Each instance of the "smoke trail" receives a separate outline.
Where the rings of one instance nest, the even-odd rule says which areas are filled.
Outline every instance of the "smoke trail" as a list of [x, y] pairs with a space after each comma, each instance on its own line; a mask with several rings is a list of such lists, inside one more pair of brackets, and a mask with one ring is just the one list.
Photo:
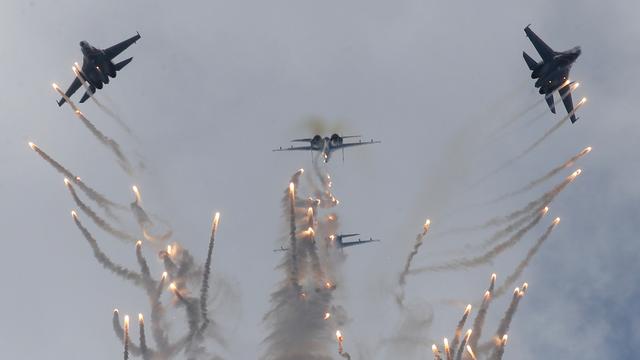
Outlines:
[[446, 359], [447, 360], [453, 360], [453, 355], [449, 346], [448, 339], [446, 338], [444, 338], [444, 351]]
[[413, 270], [409, 273], [414, 274], [425, 272], [452, 270], [464, 269], [484, 265], [506, 250], [517, 244], [522, 237], [541, 220], [544, 214], [540, 213], [535, 216], [533, 220], [507, 240], [497, 245], [485, 253], [481, 255], [471, 258], [456, 259], [440, 265], [427, 266]]
[[126, 315], [124, 321], [124, 360], [128, 360], [129, 356], [129, 317], [130, 316]]
[[[119, 318], [119, 313], [117, 309], [114, 309], [113, 313], [112, 322], [113, 329], [116, 335], [123, 344], [125, 344], [125, 329], [121, 326]], [[128, 350], [131, 354], [136, 356], [141, 354], [140, 348], [134, 344], [129, 342], [127, 346]], [[125, 316], [125, 320], [129, 317]], [[127, 325], [126, 321], [124, 325]]]
[[141, 354], [144, 360], [146, 360], [150, 358], [149, 350], [146, 343], [145, 329], [144, 324], [144, 319], [142, 314], [140, 312], [139, 317], [139, 336], [140, 348]]
[[501, 360], [503, 356], [505, 348], [508, 338], [509, 337], [505, 334], [499, 342], [495, 351], [489, 359], [492, 360]]
[[409, 254], [406, 261], [402, 272], [399, 276], [399, 292], [396, 296], [396, 302], [400, 307], [404, 307], [405, 289], [406, 281], [406, 277], [409, 272], [413, 258], [417, 255], [419, 249], [422, 245], [424, 239], [429, 230], [431, 221], [428, 218], [423, 226], [423, 232], [418, 234], [415, 241], [414, 246], [412, 250]]
[[557, 195], [561, 192], [582, 173], [582, 169], [578, 169], [568, 176], [561, 182], [535, 200], [531, 201], [522, 208], [514, 211], [504, 216], [495, 217], [480, 225], [456, 228], [446, 231], [441, 235], [446, 235], [454, 233], [464, 232], [478, 230], [501, 225], [508, 223], [532, 212], [538, 209], [542, 209], [554, 200]]
[[555, 125], [548, 129], [542, 136], [523, 151], [515, 157], [508, 160], [499, 167], [476, 182], [474, 186], [481, 183], [489, 177], [498, 173], [522, 158], [528, 154], [536, 148], [545, 140], [556, 131], [563, 125], [564, 125], [569, 118], [586, 102], [586, 98], [583, 98], [576, 106], [573, 111], [569, 113], [558, 121]]
[[515, 288], [513, 295], [512, 300], [508, 308], [500, 322], [498, 328], [495, 335], [499, 338], [506, 334], [508, 331], [512, 320], [517, 310], [519, 303], [520, 299], [524, 296], [524, 292], [517, 288]]
[[52, 86], [55, 91], [63, 97], [63, 98], [75, 112], [78, 108], [74, 102], [68, 97], [56, 83], [53, 83]]
[[154, 293], [155, 287], [155, 282], [152, 278], [150, 273], [150, 269], [147, 262], [142, 253], [142, 241], [138, 240], [135, 248], [137, 261], [140, 267], [141, 271], [141, 277], [148, 295], [150, 296]]
[[201, 315], [203, 322], [199, 330], [200, 334], [204, 331], [208, 325], [210, 321], [208, 317], [207, 300], [208, 300], [209, 280], [211, 268], [212, 256], [215, 240], [215, 236], [219, 222], [220, 214], [218, 211], [214, 216], [212, 223], [210, 239], [208, 247], [207, 257], [205, 263], [200, 293], [200, 307]]
[[289, 246], [291, 255], [290, 268], [290, 282], [294, 287], [298, 287], [298, 255], [296, 229], [295, 204], [295, 187], [294, 182], [290, 182], [288, 195], [289, 197], [289, 224], [290, 230], [289, 239], [290, 243]]
[[48, 155], [32, 142], [29, 142], [29, 146], [40, 156], [59, 172], [63, 174], [67, 178], [74, 182], [83, 192], [107, 211], [111, 208], [120, 209], [125, 209], [125, 207], [121, 205], [111, 201], [104, 196], [88, 186], [77, 176], [72, 173]]
[[515, 269], [514, 272], [507, 277], [502, 285], [496, 289], [495, 293], [495, 297], [499, 297], [505, 293], [507, 288], [510, 288], [521, 275], [528, 265], [531, 260], [537, 253], [542, 245], [550, 235], [552, 231], [559, 222], [555, 220], [538, 239], [533, 247], [531, 247], [525, 257], [518, 265]]
[[582, 157], [589, 153], [592, 149], [591, 147], [587, 147], [560, 165], [554, 168], [544, 175], [543, 176], [532, 181], [528, 184], [521, 188], [511, 192], [507, 193], [488, 202], [485, 204], [492, 204], [500, 201], [523, 193], [530, 190], [559, 173], [561, 171], [571, 166], [578, 160]]
[[99, 227], [106, 232], [122, 240], [133, 242], [137, 240], [135, 237], [121, 230], [115, 228], [102, 218], [85, 203], [80, 199], [71, 183], [71, 182], [68, 178], [64, 178], [64, 182], [77, 206]]
[[[462, 317], [459, 321], [456, 327], [452, 343], [451, 344], [452, 354], [446, 357], [454, 356], [460, 340], [462, 333], [464, 327], [472, 308], [470, 303], [465, 309]], [[448, 343], [445, 343], [445, 353], [447, 353], [449, 348]]]
[[351, 358], [350, 354], [344, 351], [343, 343], [344, 339], [342, 334], [341, 333], [339, 329], [337, 332], [336, 330], [336, 338], [338, 342], [338, 352], [341, 356], [342, 357], [347, 359], [351, 359]]
[[[490, 291], [486, 291], [485, 293], [477, 314], [472, 326], [472, 330], [473, 336], [468, 340], [469, 344], [472, 348], [475, 348], [481, 336], [484, 324], [489, 307], [492, 299], [492, 295]], [[464, 352], [464, 347], [461, 346], [460, 350]], [[459, 357], [462, 354], [458, 354]]]
[[100, 249], [95, 239], [85, 227], [80, 222], [76, 212], [72, 211], [72, 217], [76, 225], [92, 248], [95, 257], [101, 265], [115, 274], [138, 285], [144, 285], [141, 275], [125, 268], [123, 266], [116, 264], [105, 254]]
[[118, 122], [119, 125], [129, 134], [135, 137], [131, 130], [127, 125], [127, 124], [123, 122], [121, 118], [107, 107], [100, 102], [98, 100], [95, 96], [95, 92], [90, 89], [83, 77], [79, 73], [81, 68], [76, 62], [72, 68], [76, 77], [80, 80], [82, 85], [87, 93], [97, 106], [110, 117]]
[[152, 335], [158, 347], [159, 352], [165, 352], [169, 346], [167, 336], [162, 326], [162, 322], [164, 317], [164, 309], [160, 301], [160, 297], [164, 288], [166, 279], [168, 275], [167, 272], [164, 272], [159, 282], [155, 292], [151, 298], [151, 317]]
[[111, 150], [118, 159], [118, 163], [121, 167], [129, 176], [133, 176], [134, 172], [133, 168], [129, 160], [124, 154], [121, 149], [119, 144], [113, 139], [108, 137], [101, 132], [91, 121], [87, 119], [81, 111], [76, 109], [74, 113], [90, 131], [98, 140], [98, 141]]
[[455, 360], [462, 360], [462, 356], [464, 352], [464, 350], [472, 334], [473, 330], [469, 329], [466, 333], [457, 351], [456, 350]]
[[[483, 241], [480, 247], [486, 250], [496, 242], [501, 239], [517, 230], [523, 226], [531, 217], [523, 217], [515, 221], [504, 228], [500, 230], [495, 233], [489, 238]], [[544, 204], [538, 209], [536, 209], [536, 213], [544, 215], [548, 213], [549, 208]]]
[[172, 235], [172, 230], [169, 228], [166, 233], [157, 236], [149, 233], [149, 227], [155, 225], [150, 216], [146, 212], [142, 206], [142, 201], [140, 192], [137, 186], [135, 185], [131, 187], [135, 196], [135, 200], [130, 204], [130, 208], [145, 238], [150, 241], [155, 241], [159, 242], [168, 240]]

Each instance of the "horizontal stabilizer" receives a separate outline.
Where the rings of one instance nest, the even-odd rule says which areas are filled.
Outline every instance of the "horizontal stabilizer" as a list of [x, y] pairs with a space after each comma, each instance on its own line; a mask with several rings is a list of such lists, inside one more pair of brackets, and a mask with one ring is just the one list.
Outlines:
[[133, 58], [134, 57], [131, 57], [115, 64], [115, 67], [116, 71], [119, 71], [128, 64], [130, 63]]
[[526, 63], [530, 70], [532, 71], [536, 70], [539, 65], [538, 63], [525, 52], [523, 50], [523, 56]]
[[554, 98], [552, 93], [548, 94], [546, 94], [545, 97], [547, 103], [552, 113], [554, 114], [556, 113], [555, 109], [555, 105]]

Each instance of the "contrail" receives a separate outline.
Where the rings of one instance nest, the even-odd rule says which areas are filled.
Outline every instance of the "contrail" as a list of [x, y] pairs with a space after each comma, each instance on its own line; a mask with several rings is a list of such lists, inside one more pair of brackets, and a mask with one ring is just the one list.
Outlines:
[[399, 276], [399, 294], [396, 295], [396, 302], [400, 307], [404, 307], [405, 288], [406, 282], [406, 276], [408, 275], [412, 262], [413, 258], [417, 255], [419, 249], [422, 245], [423, 241], [429, 230], [431, 222], [428, 218], [423, 226], [423, 232], [418, 234], [417, 236], [412, 250], [409, 254], [405, 263], [403, 270]]
[[127, 124], [123, 122], [121, 118], [107, 107], [100, 102], [98, 100], [95, 96], [95, 92], [91, 90], [82, 76], [79, 76], [81, 68], [76, 62], [72, 68], [77, 78], [80, 80], [82, 85], [87, 93], [97, 106], [109, 116], [113, 119], [117, 121], [120, 126], [130, 135], [134, 136], [131, 130], [127, 125]]
[[463, 329], [470, 314], [472, 307], [470, 303], [465, 309], [462, 317], [459, 321], [456, 327], [452, 343], [451, 344], [451, 348], [449, 347], [448, 342], [445, 342], [445, 353], [447, 356], [447, 358], [453, 357], [460, 341]]
[[72, 185], [71, 181], [65, 177], [64, 182], [72, 197], [77, 206], [99, 227], [106, 232], [110, 234], [119, 239], [127, 241], [132, 242], [136, 241], [136, 237], [133, 236], [124, 231], [117, 229], [108, 223], [105, 219], [101, 218], [98, 214], [85, 203], [81, 200]]
[[119, 144], [113, 139], [108, 137], [101, 132], [91, 121], [87, 119], [81, 111], [77, 109], [74, 113], [90, 131], [98, 140], [98, 141], [111, 150], [118, 159], [118, 163], [121, 167], [129, 176], [133, 176], [134, 172], [133, 168], [129, 160], [124, 154], [121, 149]]
[[576, 106], [573, 111], [572, 111], [562, 118], [552, 127], [547, 130], [542, 137], [541, 137], [519, 154], [515, 157], [510, 159], [490, 173], [486, 175], [474, 184], [473, 186], [477, 185], [481, 183], [489, 177], [498, 173], [506, 168], [512, 164], [516, 161], [519, 160], [528, 154], [536, 148], [545, 140], [552, 134], [560, 128], [574, 113], [586, 102], [586, 98], [583, 98]]
[[208, 325], [210, 321], [208, 317], [208, 311], [207, 307], [209, 284], [209, 280], [211, 269], [212, 255], [215, 242], [215, 236], [219, 223], [220, 213], [216, 212], [212, 221], [211, 232], [207, 255], [204, 268], [200, 293], [200, 309], [203, 322], [199, 330], [200, 334], [204, 331]]
[[29, 146], [33, 150], [59, 172], [63, 174], [67, 178], [75, 183], [82, 191], [99, 205], [108, 210], [110, 208], [121, 209], [125, 209], [125, 207], [108, 199], [103, 195], [99, 193], [82, 182], [82, 180], [52, 158], [32, 142], [28, 142]]
[[76, 225], [92, 248], [95, 257], [101, 265], [115, 274], [138, 285], [144, 285], [142, 279], [141, 275], [113, 262], [108, 256], [101, 251], [95, 239], [91, 234], [81, 223], [76, 212], [72, 211], [72, 217]]
[[515, 269], [514, 272], [507, 277], [502, 285], [496, 289], [495, 293], [495, 297], [499, 297], [505, 293], [507, 288], [510, 288], [521, 275], [528, 265], [532, 259], [537, 253], [542, 245], [550, 235], [552, 231], [559, 222], [559, 218], [556, 218], [550, 226], [546, 230], [538, 239], [533, 247], [531, 247], [525, 257], [518, 265]]
[[544, 182], [557, 174], [561, 171], [571, 166], [578, 160], [582, 157], [588, 154], [592, 149], [590, 146], [585, 148], [577, 154], [566, 161], [560, 165], [554, 168], [544, 175], [543, 176], [532, 181], [530, 183], [523, 187], [514, 191], [507, 193], [488, 202], [485, 204], [492, 204], [511, 197], [521, 194], [530, 190]]
[[539, 213], [525, 226], [507, 240], [497, 245], [485, 253], [481, 255], [471, 258], [463, 258], [450, 261], [444, 264], [428, 266], [413, 270], [409, 273], [414, 274], [425, 272], [429, 272], [464, 269], [484, 265], [506, 250], [517, 244], [522, 237], [532, 228], [537, 225], [544, 215], [543, 213]]

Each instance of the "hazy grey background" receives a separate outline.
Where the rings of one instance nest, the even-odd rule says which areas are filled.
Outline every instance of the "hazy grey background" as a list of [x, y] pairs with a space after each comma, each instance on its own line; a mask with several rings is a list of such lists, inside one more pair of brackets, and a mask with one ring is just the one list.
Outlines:
[[[558, 358], [573, 359], [633, 358], [640, 346], [639, 318], [636, 310], [638, 262], [639, 177], [637, 106], [639, 80], [640, 4], [636, 1], [499, 1], [495, 2], [395, 1], [325, 1], [158, 2], [154, 1], [5, 1], [0, 10], [1, 40], [0, 143], [3, 246], [0, 342], [4, 357], [16, 359], [57, 358], [114, 359], [122, 353], [110, 326], [111, 311], [116, 306], [124, 313], [149, 312], [143, 294], [100, 268], [68, 214], [73, 205], [60, 176], [30, 150], [26, 143], [31, 139], [93, 186], [121, 202], [133, 199], [129, 187], [139, 183], [147, 208], [171, 220], [178, 240], [204, 260], [212, 211], [221, 210], [222, 218], [214, 263], [215, 271], [232, 282], [241, 299], [239, 305], [211, 310], [228, 332], [229, 350], [220, 352], [230, 359], [253, 359], [263, 352], [261, 342], [266, 332], [260, 320], [269, 307], [269, 295], [282, 274], [272, 270], [280, 258], [271, 252], [282, 232], [279, 199], [292, 171], [311, 165], [307, 153], [276, 154], [269, 151], [295, 137], [311, 135], [308, 116], [322, 116], [329, 127], [382, 140], [382, 144], [347, 152], [344, 165], [336, 157], [329, 166], [341, 205], [342, 229], [383, 238], [384, 242], [350, 251], [340, 298], [353, 320], [344, 330], [347, 350], [360, 359], [369, 353], [380, 359], [394, 357], [376, 347], [381, 338], [392, 337], [400, 319], [391, 299], [394, 279], [425, 217], [433, 217], [433, 227], [472, 224], [521, 206], [535, 195], [529, 194], [490, 208], [451, 212], [465, 203], [490, 198], [531, 180], [590, 144], [595, 150], [580, 163], [585, 173], [552, 204], [552, 214], [564, 219], [525, 275], [531, 286], [512, 327], [506, 359]], [[466, 195], [452, 177], [469, 184], [530, 144], [559, 118], [547, 112], [529, 129], [510, 132], [482, 152], [467, 149], [476, 128], [502, 121], [539, 100], [520, 52], [535, 52], [521, 29], [528, 24], [557, 51], [581, 44], [583, 51], [571, 74], [582, 83], [574, 99], [589, 97], [577, 124], [563, 127], [531, 155]], [[127, 178], [68, 108], [57, 108], [51, 81], [66, 87], [72, 79], [71, 63], [81, 60], [78, 42], [84, 39], [105, 48], [137, 32], [144, 37], [124, 54], [135, 59], [100, 95], [109, 98], [141, 140], [132, 139], [90, 102], [81, 108], [98, 127], [121, 142], [130, 155], [137, 152], [146, 158], [147, 171], [136, 179]], [[436, 313], [432, 337], [450, 336], [462, 308], [443, 305], [440, 299], [479, 300], [492, 270], [506, 275], [529, 245], [523, 245], [499, 258], [495, 266], [448, 274], [425, 274], [409, 279], [407, 300], [433, 302]], [[426, 243], [415, 263], [435, 263], [437, 249], [456, 248], [483, 235], [474, 235]], [[111, 238], [90, 225], [104, 248], [120, 262], [135, 265], [134, 249]], [[491, 308], [494, 323], [506, 305], [503, 298]], [[551, 216], [526, 237], [529, 243], [543, 231]], [[528, 116], [546, 111], [541, 103]]]

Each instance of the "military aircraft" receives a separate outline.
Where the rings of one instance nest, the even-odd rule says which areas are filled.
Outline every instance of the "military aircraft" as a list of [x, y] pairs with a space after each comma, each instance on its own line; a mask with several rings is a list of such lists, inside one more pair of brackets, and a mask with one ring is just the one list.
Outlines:
[[[89, 85], [79, 103], [85, 102], [97, 89], [102, 89], [103, 84], [109, 84], [109, 77], [115, 78], [117, 72], [131, 62], [132, 57], [116, 63], [113, 62], [113, 59], [142, 37], [138, 34], [115, 45], [105, 49], [99, 49], [91, 45], [86, 41], [81, 41], [80, 45], [83, 56], [83, 63], [81, 68], [74, 67], [76, 77], [71, 84], [65, 94], [66, 97], [71, 97], [86, 81]], [[65, 103], [65, 99], [63, 96], [58, 102], [59, 107]]]
[[532, 31], [529, 24], [524, 30], [527, 36], [530, 40], [541, 57], [542, 61], [538, 63], [533, 58], [523, 51], [523, 56], [525, 61], [532, 73], [532, 79], [537, 79], [534, 86], [539, 89], [539, 93], [544, 95], [551, 112], [555, 114], [555, 103], [553, 97], [553, 92], [558, 91], [561, 98], [567, 111], [570, 115], [571, 122], [574, 123], [578, 120], [574, 113], [574, 108], [571, 95], [571, 87], [573, 84], [569, 82], [569, 74], [571, 67], [581, 53], [581, 48], [577, 46], [567, 51], [557, 52], [552, 49]]
[[[361, 235], [359, 234], [340, 234], [338, 235], [330, 235], [328, 239], [330, 240], [331, 245], [333, 245], [339, 249], [345, 249], [343, 248], [348, 247], [374, 242], [379, 242], [380, 240], [370, 238], [370, 239], [352, 241], [346, 242], [342, 240], [345, 238]], [[279, 252], [288, 251], [290, 248], [282, 246], [278, 249], [272, 250], [275, 252]]]
[[274, 151], [290, 151], [295, 150], [318, 151], [320, 152], [324, 163], [328, 162], [333, 152], [342, 148], [343, 161], [344, 159], [344, 148], [379, 143], [381, 142], [372, 140], [368, 141], [364, 141], [359, 140], [358, 142], [345, 143], [343, 139], [354, 138], [359, 138], [362, 136], [341, 136], [335, 133], [328, 137], [321, 137], [320, 135], [316, 135], [312, 138], [293, 139], [292, 142], [308, 142], [310, 146], [292, 146], [288, 148], [281, 148], [272, 150]]
[[340, 234], [338, 235], [333, 235], [329, 236], [329, 240], [334, 243], [337, 248], [341, 249], [352, 246], [364, 244], [374, 242], [378, 242], [381, 240], [373, 239], [371, 238], [367, 240], [363, 240], [359, 239], [355, 241], [346, 242], [342, 240], [345, 238], [361, 235], [359, 234]]

